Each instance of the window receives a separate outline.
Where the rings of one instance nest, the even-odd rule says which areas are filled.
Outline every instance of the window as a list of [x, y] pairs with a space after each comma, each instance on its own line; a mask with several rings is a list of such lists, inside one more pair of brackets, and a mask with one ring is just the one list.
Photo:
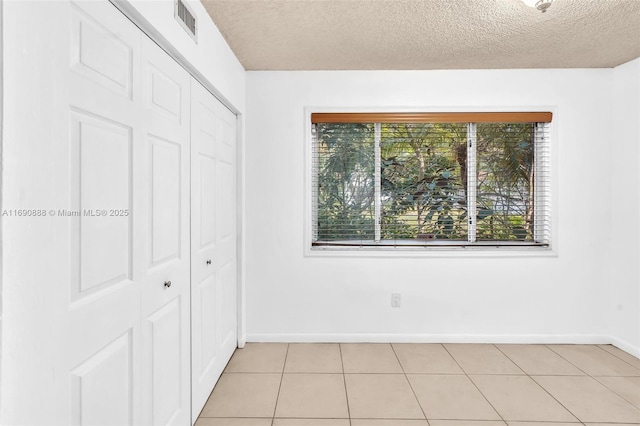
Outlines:
[[436, 246], [527, 246], [548, 247], [550, 243], [549, 125], [552, 113], [526, 113], [312, 113], [313, 166], [312, 173], [312, 245], [316, 247], [381, 246], [385, 247]]

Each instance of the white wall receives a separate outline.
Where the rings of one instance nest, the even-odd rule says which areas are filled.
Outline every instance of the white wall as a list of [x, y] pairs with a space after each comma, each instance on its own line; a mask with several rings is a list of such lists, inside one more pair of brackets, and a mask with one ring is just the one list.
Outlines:
[[[55, 349], [61, 346], [65, 316], [56, 311], [68, 297], [68, 270], [65, 228], [53, 220], [29, 220], [12, 217], [2, 217], [3, 292], [1, 422], [5, 424], [25, 424], [24, 417], [29, 415], [33, 423], [60, 423], [65, 416], [61, 380], [67, 373], [58, 367], [64, 355]], [[55, 24], [69, 21], [68, 11], [57, 2], [3, 2], [3, 99], [4, 105], [3, 116], [2, 209], [29, 209], [56, 208], [67, 201], [54, 199], [52, 188], [65, 182], [68, 172], [55, 165], [60, 155], [54, 135], [63, 134], [69, 122], [57, 111], [66, 111], [65, 96], [58, 88], [65, 85], [66, 73], [60, 73], [66, 58], [56, 53], [55, 41], [64, 40], [69, 27]], [[39, 410], [33, 410], [32, 401], [39, 401]]]
[[611, 248], [609, 253], [610, 265], [610, 275], [605, 283], [610, 290], [608, 309], [614, 343], [640, 357], [640, 58], [613, 69], [613, 100], [611, 136], [604, 140], [600, 145], [603, 149], [612, 149], [611, 166], [611, 195], [610, 199], [611, 213]]
[[[55, 218], [33, 219], [2, 217], [2, 346], [0, 424], [69, 424], [69, 359], [67, 355], [69, 279], [69, 225]], [[3, 61], [2, 209], [66, 209], [70, 206], [68, 197], [60, 196], [60, 189], [69, 185], [68, 158], [64, 157], [69, 129], [68, 115], [69, 19], [69, 4], [62, 1], [11, 1], [2, 3]], [[136, 2], [132, 10], [137, 10], [140, 18], [152, 24], [151, 31], [163, 35], [175, 51], [179, 51], [238, 112], [244, 113], [245, 91], [245, 74], [243, 68], [225, 45], [224, 40], [212, 23], [206, 19], [202, 5], [195, 7], [200, 19], [201, 40], [197, 46], [187, 46], [190, 40], [173, 19], [173, 0], [158, 2]]]
[[[247, 155], [246, 159], [247, 263], [247, 332], [249, 341], [339, 341], [449, 341], [606, 342], [610, 333], [605, 312], [608, 272], [603, 259], [610, 233], [608, 204], [593, 197], [609, 193], [611, 70], [489, 70], [481, 71], [275, 72], [247, 72]], [[447, 257], [432, 255], [416, 257], [305, 257], [303, 240], [305, 195], [304, 107], [465, 109], [490, 108], [553, 108], [556, 139], [552, 140], [554, 167], [554, 257], [482, 257], [456, 252]], [[402, 292], [402, 308], [390, 308], [391, 292]]]

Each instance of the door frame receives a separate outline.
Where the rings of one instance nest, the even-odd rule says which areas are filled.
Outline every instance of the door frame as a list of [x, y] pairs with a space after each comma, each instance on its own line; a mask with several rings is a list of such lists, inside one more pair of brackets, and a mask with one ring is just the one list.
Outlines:
[[245, 122], [242, 114], [193, 64], [182, 55], [166, 37], [162, 34], [127, 0], [108, 0], [130, 20], [147, 36], [153, 41], [181, 66], [197, 81], [201, 84], [219, 101], [236, 116], [236, 201], [237, 215], [236, 219], [237, 229], [237, 274], [236, 279], [237, 301], [237, 333], [238, 347], [243, 348], [246, 343], [246, 331], [245, 296], [246, 292], [245, 273], [245, 240], [243, 230], [246, 229], [244, 210], [245, 201], [244, 196], [245, 192], [244, 165], [245, 152], [243, 127]]

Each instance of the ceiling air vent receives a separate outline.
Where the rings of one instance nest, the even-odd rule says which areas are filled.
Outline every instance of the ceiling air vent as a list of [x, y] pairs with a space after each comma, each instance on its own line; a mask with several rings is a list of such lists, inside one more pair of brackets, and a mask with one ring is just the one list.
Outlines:
[[182, 27], [190, 36], [193, 40], [197, 42], [197, 20], [194, 14], [183, 0], [175, 0], [175, 6], [174, 17], [179, 23]]

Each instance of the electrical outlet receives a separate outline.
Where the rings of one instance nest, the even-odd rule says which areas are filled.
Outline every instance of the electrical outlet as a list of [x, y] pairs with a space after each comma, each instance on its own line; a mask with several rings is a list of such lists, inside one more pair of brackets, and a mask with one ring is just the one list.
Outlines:
[[391, 296], [391, 306], [394, 307], [400, 307], [401, 305], [401, 294], [399, 293], [392, 293]]

